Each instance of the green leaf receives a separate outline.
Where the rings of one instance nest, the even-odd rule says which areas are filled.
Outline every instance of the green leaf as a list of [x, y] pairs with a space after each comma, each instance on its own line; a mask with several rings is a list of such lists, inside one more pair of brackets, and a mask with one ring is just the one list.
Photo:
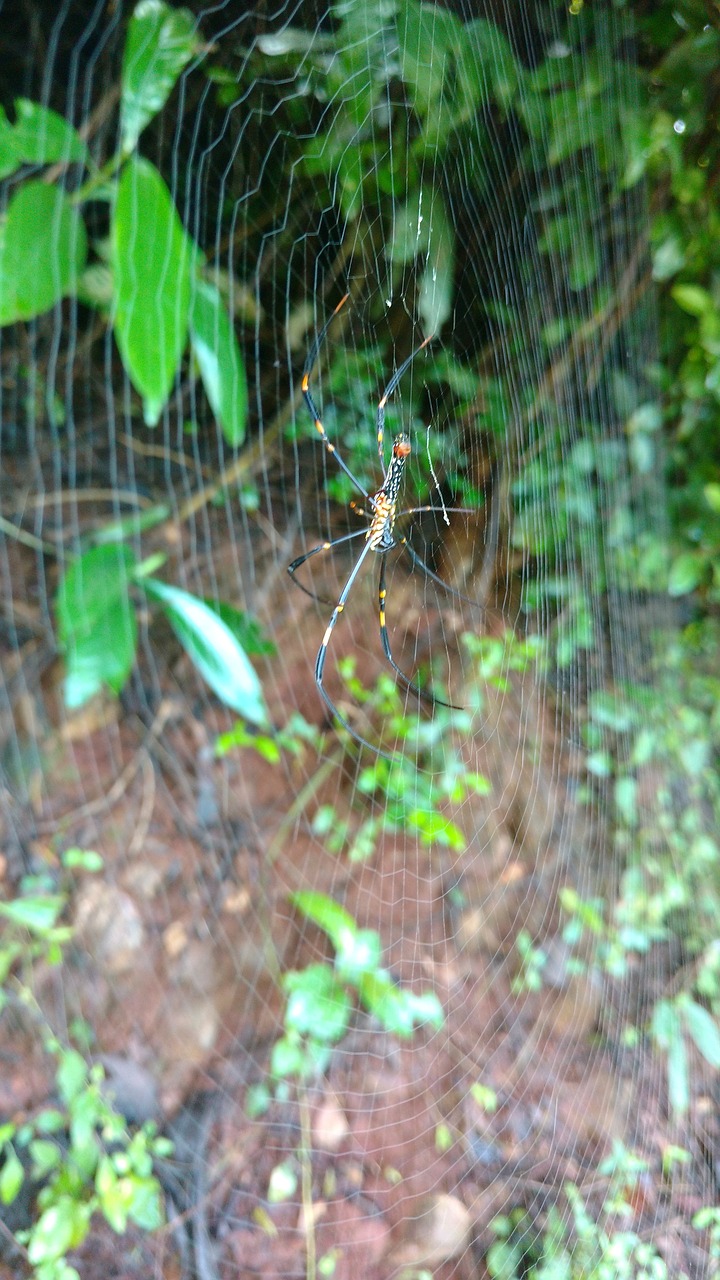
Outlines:
[[393, 264], [400, 265], [412, 263], [419, 254], [427, 249], [429, 233], [428, 221], [423, 215], [422, 196], [423, 192], [421, 187], [411, 200], [395, 206], [393, 210], [392, 235], [387, 251], [389, 259]]
[[638, 816], [637, 809], [637, 782], [635, 778], [630, 776], [624, 776], [616, 779], [614, 790], [615, 804], [619, 815], [628, 826], [636, 825]]
[[223, 702], [252, 723], [264, 725], [269, 722], [259, 679], [237, 639], [215, 610], [188, 592], [148, 577], [140, 584], [148, 595], [159, 602], [187, 653], [206, 681]]
[[397, 29], [402, 77], [409, 89], [413, 106], [424, 117], [433, 106], [438, 106], [445, 86], [450, 79], [449, 72], [452, 49], [462, 42], [462, 27], [454, 15], [434, 5], [419, 3], [415, 0], [405, 0], [398, 8]]
[[667, 1049], [668, 1090], [671, 1108], [676, 1115], [683, 1115], [687, 1113], [690, 1099], [689, 1080], [689, 1070], [686, 1047], [683, 1035], [679, 1033], [671, 1039]]
[[627, 732], [637, 721], [638, 717], [636, 711], [630, 702], [621, 694], [602, 690], [591, 695], [589, 701], [590, 716], [594, 722], [608, 728], [617, 733]]
[[406, 815], [405, 824], [409, 829], [417, 830], [420, 834], [422, 843], [428, 845], [435, 843], [461, 852], [466, 848], [467, 842], [465, 837], [461, 830], [442, 813], [432, 810], [418, 808], [412, 810]]
[[73, 847], [64, 852], [61, 857], [62, 865], [71, 869], [78, 868], [92, 872], [97, 872], [103, 869], [104, 861], [101, 855], [95, 851]]
[[376, 931], [368, 930], [358, 930], [348, 939], [349, 945], [338, 948], [336, 958], [336, 970], [343, 980], [357, 985], [363, 974], [377, 970], [381, 962], [382, 948], [380, 937]]
[[74, 1101], [87, 1084], [87, 1065], [82, 1055], [73, 1049], [61, 1049], [56, 1076], [57, 1087], [63, 1101], [67, 1106]]
[[455, 256], [455, 232], [451, 221], [448, 217], [444, 202], [438, 192], [431, 192], [429, 211], [426, 215], [428, 223], [428, 243], [427, 260], [421, 277], [418, 301], [418, 311], [423, 321], [426, 333], [436, 334], [451, 314], [453, 297]]
[[0, 1203], [7, 1206], [14, 1201], [21, 1188], [25, 1175], [23, 1166], [12, 1146], [7, 1145], [4, 1162], [0, 1171]]
[[272, 640], [266, 640], [260, 627], [260, 623], [225, 600], [213, 600], [205, 599], [205, 604], [221, 618], [246, 653], [257, 654], [261, 657], [271, 657], [276, 651]]
[[189, 315], [192, 265], [198, 250], [185, 234], [166, 185], [155, 167], [143, 159], [134, 159], [126, 167], [119, 182], [112, 220], [112, 250], [115, 292], [115, 333], [124, 364], [134, 385], [143, 397], [145, 422], [149, 425], [156, 425], [175, 378], [187, 339]]
[[373, 973], [364, 975], [358, 989], [361, 1000], [388, 1031], [406, 1038], [411, 1035], [416, 1025], [427, 1023], [439, 1028], [443, 1023], [444, 1015], [440, 1002], [434, 993], [428, 992], [417, 995], [396, 985], [385, 970], [379, 970]]
[[677, 1114], [685, 1114], [689, 1105], [689, 1079], [686, 1047], [676, 1005], [666, 1000], [661, 1000], [655, 1005], [651, 1023], [651, 1033], [659, 1047], [666, 1054], [667, 1062], [669, 1098], [673, 1111]]
[[281, 1079], [296, 1075], [302, 1077], [308, 1074], [308, 1064], [306, 1051], [298, 1036], [293, 1033], [280, 1038], [273, 1047], [270, 1068], [272, 1076], [276, 1079]]
[[606, 146], [610, 136], [608, 102], [604, 96], [578, 95], [577, 91], [559, 92], [554, 97], [550, 120], [547, 159], [549, 165], [556, 165], [578, 152], [587, 148], [595, 148], [602, 153], [604, 142]]
[[269, 1180], [267, 1196], [268, 1202], [272, 1204], [281, 1203], [291, 1198], [297, 1190], [297, 1175], [290, 1160], [286, 1160], [273, 1168]]
[[219, 421], [226, 441], [232, 447], [240, 446], [245, 438], [248, 404], [247, 384], [243, 359], [225, 303], [216, 287], [204, 280], [197, 280], [195, 284], [190, 315], [190, 332], [192, 347], [199, 366], [203, 384], [213, 411]]
[[0, 917], [4, 917], [16, 925], [24, 927], [38, 934], [43, 935], [54, 926], [60, 913], [65, 905], [65, 898], [60, 895], [40, 895], [18, 898], [8, 903], [0, 903]]
[[83, 1204], [67, 1195], [63, 1195], [43, 1213], [32, 1229], [28, 1246], [28, 1259], [34, 1266], [61, 1258], [70, 1249], [81, 1243], [87, 1233], [92, 1208], [91, 1204]]
[[30, 180], [18, 188], [10, 201], [4, 225], [0, 229], [0, 325], [26, 320], [50, 310], [61, 297], [74, 292], [87, 255], [87, 236], [82, 218], [57, 186]]
[[127, 538], [131, 539], [167, 520], [171, 515], [172, 509], [168, 504], [162, 503], [153, 506], [145, 511], [137, 512], [110, 522], [92, 531], [95, 545], [99, 545], [110, 542], [121, 542]]
[[699, 286], [691, 284], [677, 284], [670, 291], [673, 299], [687, 313], [699, 317], [711, 312], [714, 308], [713, 299], [707, 290]]
[[283, 977], [283, 986], [289, 995], [285, 1018], [285, 1026], [303, 1035], [310, 1035], [319, 1041], [334, 1043], [346, 1033], [351, 1011], [351, 1003], [346, 990], [336, 979], [332, 969], [327, 964], [315, 964], [301, 971], [286, 973]]
[[687, 594], [696, 588], [702, 580], [703, 574], [703, 564], [701, 559], [693, 553], [683, 553], [676, 557], [671, 566], [668, 581], [668, 595], [675, 597]]
[[488, 83], [498, 105], [504, 109], [509, 108], [517, 94], [520, 73], [518, 64], [506, 35], [497, 25], [483, 18], [478, 18], [466, 24], [463, 31], [463, 44], [475, 68], [475, 74], [482, 78], [483, 85]]
[[709, 1064], [715, 1068], [720, 1068], [720, 1030], [716, 1021], [710, 1013], [702, 1006], [693, 1000], [687, 999], [682, 1002], [680, 1006], [682, 1016], [689, 1033], [700, 1052]]
[[60, 583], [56, 600], [59, 644], [65, 656], [67, 671], [64, 693], [66, 705], [71, 708], [79, 707], [106, 686], [116, 694], [122, 689], [135, 660], [137, 626], [134, 609], [129, 596], [129, 582], [135, 562], [131, 550], [120, 544], [110, 544], [92, 549], [73, 561]]
[[32, 1175], [35, 1180], [41, 1180], [53, 1169], [57, 1168], [61, 1160], [61, 1150], [58, 1144], [46, 1139], [35, 1139], [29, 1145], [29, 1152], [33, 1161], [33, 1168]]
[[703, 489], [705, 499], [709, 506], [715, 513], [720, 514], [720, 483], [707, 483]]
[[560, 257], [566, 265], [568, 283], [572, 289], [577, 290], [584, 288], [596, 278], [600, 265], [598, 246], [590, 228], [586, 227], [575, 217], [566, 214], [562, 214], [548, 220], [539, 242], [542, 251]]
[[112, 1160], [107, 1156], [103, 1156], [98, 1163], [95, 1176], [95, 1189], [99, 1199], [101, 1211], [109, 1224], [118, 1234], [122, 1234], [126, 1229], [129, 1196], [122, 1180], [118, 1176]]
[[311, 891], [301, 891], [291, 895], [290, 900], [305, 917], [315, 923], [326, 932], [338, 954], [349, 955], [353, 951], [358, 932], [357, 922], [341, 905], [331, 898], [323, 894]]
[[163, 1202], [159, 1181], [154, 1176], [140, 1177], [135, 1176], [131, 1180], [131, 1197], [128, 1212], [128, 1218], [144, 1231], [153, 1231], [161, 1227], [164, 1221]]
[[123, 59], [121, 82], [121, 127], [122, 149], [125, 154], [134, 149], [139, 135], [150, 120], [162, 109], [183, 69], [199, 49], [194, 17], [188, 9], [173, 8], [159, 0], [140, 0], [130, 20]]
[[[87, 147], [73, 126], [62, 116], [44, 105], [20, 97], [14, 102], [16, 119], [12, 132], [10, 145], [21, 163], [43, 165], [58, 162], [86, 162], [88, 157]], [[2, 143], [0, 139], [0, 157], [2, 154]]]
[[14, 173], [23, 164], [22, 159], [18, 156], [14, 146], [13, 137], [14, 131], [13, 126], [8, 120], [4, 109], [0, 106], [0, 179], [4, 179]]

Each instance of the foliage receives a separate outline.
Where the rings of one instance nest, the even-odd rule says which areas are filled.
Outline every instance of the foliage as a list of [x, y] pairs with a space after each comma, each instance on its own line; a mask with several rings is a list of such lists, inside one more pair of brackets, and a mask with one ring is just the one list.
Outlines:
[[60, 583], [56, 601], [59, 643], [67, 665], [64, 694], [67, 707], [79, 707], [104, 687], [117, 695], [122, 689], [134, 664], [137, 644], [137, 625], [131, 587], [140, 588], [150, 599], [158, 602], [190, 658], [217, 696], [245, 719], [259, 725], [267, 724], [267, 712], [258, 678], [246, 654], [246, 646], [252, 652], [264, 651], [257, 629], [246, 616], [225, 602], [215, 605], [150, 576], [162, 556], [139, 564], [127, 544], [111, 542], [89, 549], [70, 563]]
[[[720, 1067], [720, 957], [717, 941], [720, 930], [720, 847], [716, 838], [720, 816], [720, 783], [716, 763], [720, 746], [720, 726], [717, 713], [720, 685], [717, 674], [718, 635], [715, 625], [709, 622], [670, 642], [658, 659], [654, 689], [635, 686], [592, 696], [584, 738], [588, 749], [586, 763], [592, 787], [609, 782], [613, 801], [612, 834], [624, 869], [617, 901], [584, 900], [569, 886], [561, 891], [561, 903], [569, 917], [563, 936], [576, 949], [584, 937], [594, 939], [594, 962], [615, 977], [625, 976], [631, 955], [645, 954], [679, 937], [691, 962], [671, 999], [662, 998], [655, 1006], [646, 1029], [666, 1060], [670, 1102], [675, 1114], [687, 1113], [691, 1098], [690, 1044], [694, 1046], [709, 1065]], [[639, 797], [649, 778], [653, 783], [653, 805], [644, 805]]]
[[[163, 177], [151, 163], [135, 153], [142, 132], [164, 106], [185, 66], [202, 52], [192, 13], [159, 0], [141, 0], [129, 20], [121, 80], [120, 149], [98, 170], [86, 145], [70, 124], [48, 108], [21, 98], [15, 102], [15, 124], [0, 115], [0, 174], [13, 177], [26, 165], [61, 164], [65, 173], [56, 183], [26, 178], [19, 181], [10, 200], [0, 242], [0, 326], [41, 315], [71, 295], [109, 315], [126, 371], [142, 398], [146, 424], [156, 426], [177, 374], [188, 340], [211, 405], [229, 446], [240, 446], [245, 436], [248, 403], [244, 364], [229, 315], [229, 306], [211, 272], [207, 271], [201, 249], [184, 230]], [[84, 206], [106, 204], [110, 220], [109, 259], [102, 239], [90, 244], [82, 214]], [[62, 183], [79, 168], [89, 173], [83, 185], [71, 193]]]
[[282, 985], [287, 997], [284, 1018], [284, 1033], [272, 1050], [271, 1073], [277, 1082], [293, 1078], [305, 1081], [323, 1072], [328, 1065], [333, 1048], [347, 1033], [353, 1013], [353, 998], [376, 1019], [386, 1031], [404, 1038], [411, 1037], [416, 1026], [429, 1025], [437, 1028], [443, 1024], [443, 1012], [437, 997], [429, 992], [418, 994], [400, 987], [381, 965], [381, 941], [376, 931], [359, 928], [352, 916], [334, 900], [320, 893], [300, 892], [293, 895], [291, 900], [300, 913], [327, 933], [335, 952], [334, 964], [320, 963], [283, 974]]
[[[163, 109], [181, 73], [199, 60], [220, 107], [238, 106], [257, 122], [256, 151], [229, 201], [248, 200], [246, 260], [253, 261], [267, 227], [268, 192], [281, 192], [273, 243], [278, 257], [335, 212], [349, 245], [374, 235], [376, 280], [367, 281], [379, 330], [386, 296], [410, 296], [425, 333], [461, 314], [466, 332], [454, 351], [430, 349], [422, 377], [464, 433], [445, 426], [442, 488], [477, 499], [469, 464], [480, 440], [498, 470], [508, 552], [528, 630], [551, 628], [553, 647], [540, 655], [467, 642], [480, 686], [537, 657], [556, 679], [590, 691], [584, 737], [587, 803], [605, 815], [621, 878], [619, 894], [584, 898], [568, 884], [562, 894], [566, 939], [576, 951], [589, 939], [604, 971], [622, 978], [635, 958], [681, 939], [689, 963], [656, 1002], [642, 1028], [667, 1063], [670, 1103], [679, 1116], [691, 1106], [694, 1051], [714, 1067], [719, 1062], [720, 950], [717, 627], [713, 624], [720, 590], [720, 469], [717, 426], [720, 395], [720, 241], [715, 193], [720, 139], [711, 122], [720, 83], [720, 33], [703, 0], [624, 6], [539, 6], [532, 66], [496, 21], [460, 19], [448, 9], [415, 0], [346, 0], [320, 30], [269, 29], [241, 53], [204, 50], [190, 12], [143, 0], [130, 19], [122, 71], [120, 147], [99, 170], [83, 138], [58, 113], [18, 98], [12, 123], [0, 113], [0, 175], [16, 180], [0, 238], [0, 324], [23, 323], [74, 297], [108, 317], [148, 424], [158, 422], [187, 351], [229, 446], [244, 443], [248, 391], [230, 303], [244, 283], [209, 269], [160, 171], [136, 150], [143, 132]], [[139, 593], [159, 605], [215, 691], [262, 731], [235, 730], [220, 748], [252, 743], [271, 761], [303, 748], [310, 734], [271, 735], [257, 678], [247, 662], [249, 620], [158, 581], [123, 543], [100, 543], [67, 565], [57, 598], [59, 640], [68, 664], [68, 702], [77, 706], [102, 685], [118, 692], [135, 661]], [[451, 735], [472, 732], [472, 714], [436, 708], [432, 720], [409, 719], [390, 679], [364, 691], [348, 663], [343, 678], [358, 704], [428, 772], [379, 759], [360, 772], [355, 796], [376, 807], [355, 827], [326, 805], [314, 815], [315, 832], [352, 861], [368, 859], [385, 829], [410, 831], [421, 843], [461, 852], [465, 839], [445, 810], [488, 786], [449, 751]], [[346, 974], [337, 962], [287, 976], [286, 1059], [302, 1079], [326, 1061], [358, 1002], [369, 1008], [379, 970]], [[379, 339], [331, 360], [327, 427], [364, 483], [377, 474], [371, 412], [393, 358]], [[635, 610], [639, 592], [685, 603], [693, 622], [632, 685], [599, 689], [606, 611]], [[588, 1276], [661, 1276], [663, 1264], [648, 1246], [604, 1221], [588, 1226], [577, 1194], [569, 1193], [576, 1240]], [[523, 193], [521, 287], [502, 296], [481, 262], [471, 298], [457, 296], [458, 267], [490, 227], [498, 240], [513, 219], [513, 193]], [[560, 1224], [552, 1222], [540, 1250], [526, 1248], [521, 1219], [498, 1227], [496, 1275], [577, 1275]], [[536, 989], [543, 977], [543, 948], [521, 934], [522, 986]], [[648, 496], [662, 469], [668, 478], [669, 520], [657, 519]], [[495, 152], [515, 159], [499, 190], [493, 186]], [[646, 338], [659, 321], [660, 357], [648, 366]], [[328, 491], [340, 502], [352, 496], [342, 475], [331, 478]], [[409, 417], [414, 438], [428, 409], [417, 396]], [[91, 202], [108, 213], [101, 236], [87, 213]], [[420, 449], [414, 450], [425, 489], [433, 477]], [[23, 167], [59, 165], [43, 182]], [[323, 926], [338, 951], [330, 907]], [[314, 1038], [308, 1007], [324, 1033]], [[444, 426], [433, 423], [432, 452]]]
[[488, 1271], [493, 1280], [553, 1280], [670, 1280], [667, 1266], [655, 1247], [622, 1224], [632, 1219], [631, 1193], [646, 1165], [618, 1142], [613, 1154], [599, 1166], [598, 1173], [608, 1179], [607, 1193], [598, 1220], [590, 1214], [578, 1188], [568, 1183], [563, 1188], [573, 1222], [569, 1232], [564, 1217], [554, 1205], [549, 1209], [545, 1231], [538, 1230], [530, 1215], [520, 1208], [494, 1221], [493, 1228], [498, 1238], [486, 1255]]
[[[94, 1214], [100, 1214], [119, 1235], [131, 1223], [150, 1231], [163, 1223], [161, 1188], [153, 1170], [153, 1160], [168, 1155], [172, 1147], [148, 1122], [130, 1136], [122, 1117], [112, 1107], [102, 1089], [104, 1073], [100, 1065], [89, 1067], [79, 1051], [60, 1042], [51, 1032], [34, 1001], [30, 983], [32, 962], [58, 965], [73, 930], [59, 923], [68, 894], [52, 892], [40, 881], [28, 883], [26, 893], [0, 907], [7, 928], [0, 949], [0, 1008], [12, 999], [23, 1004], [40, 1023], [45, 1051], [54, 1058], [58, 1105], [46, 1108], [33, 1117], [0, 1124], [0, 1204], [12, 1204], [27, 1181], [34, 1186], [38, 1215], [29, 1228], [17, 1232], [16, 1241], [25, 1248], [36, 1280], [79, 1280], [77, 1271], [67, 1261], [68, 1252], [78, 1247], [88, 1235]], [[97, 871], [103, 863], [93, 851], [68, 850], [62, 859], [65, 866]]]
[[[158, 0], [141, 0], [129, 21], [121, 81], [121, 149], [97, 171], [88, 148], [70, 124], [48, 108], [21, 98], [15, 102], [15, 124], [0, 114], [0, 173], [14, 177], [27, 165], [61, 164], [64, 174], [56, 183], [21, 176], [10, 199], [0, 238], [0, 326], [31, 319], [54, 307], [63, 297], [76, 296], [110, 316], [126, 370], [142, 398], [146, 423], [156, 425], [177, 374], [188, 339], [212, 408], [231, 447], [242, 445], [246, 430], [247, 392], [244, 365], [223, 295], [206, 269], [200, 248], [184, 231], [165, 181], [151, 162], [135, 154], [141, 133], [166, 102], [181, 72], [200, 49], [192, 15]], [[58, 638], [68, 666], [65, 688], [66, 705], [78, 708], [104, 686], [117, 695], [125, 684], [136, 657], [137, 624], [128, 586], [141, 582], [146, 594], [159, 602], [198, 669], [221, 699], [256, 724], [267, 719], [258, 682], [237, 633], [248, 628], [240, 614], [228, 625], [229, 605], [223, 618], [214, 607], [149, 577], [147, 568], [136, 564], [127, 546], [96, 546], [75, 559], [62, 578], [57, 596]], [[102, 239], [92, 245], [98, 261], [88, 265], [89, 241], [82, 215], [84, 205], [106, 203], [110, 219], [110, 256]], [[71, 194], [63, 184], [80, 167], [90, 173], [86, 182]]]

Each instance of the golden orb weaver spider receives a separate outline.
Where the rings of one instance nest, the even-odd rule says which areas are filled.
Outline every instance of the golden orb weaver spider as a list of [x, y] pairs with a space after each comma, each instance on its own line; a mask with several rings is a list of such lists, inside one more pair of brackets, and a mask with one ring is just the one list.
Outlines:
[[344, 294], [313, 343], [306, 360], [301, 383], [302, 394], [315, 426], [326, 449], [368, 503], [369, 510], [364, 512], [370, 524], [366, 528], [320, 544], [296, 559], [288, 567], [289, 576], [308, 594], [312, 594], [295, 578], [296, 571], [314, 556], [357, 538], [365, 537], [365, 544], [339, 595], [320, 645], [315, 662], [315, 682], [319, 693], [331, 714], [354, 739], [377, 754], [385, 756], [385, 752], [362, 737], [341, 714], [325, 688], [323, 678], [328, 648], [336, 625], [362, 566], [371, 551], [380, 555], [380, 566], [378, 588], [380, 637], [386, 659], [407, 689], [430, 704], [458, 708], [419, 687], [397, 664], [392, 653], [386, 621], [386, 561], [388, 553], [395, 547], [405, 548], [413, 564], [450, 594], [462, 595], [447, 584], [418, 556], [405, 537], [395, 538], [395, 526], [398, 518], [432, 511], [473, 513], [471, 508], [426, 505], [397, 511], [404, 468], [412, 449], [409, 437], [401, 431], [394, 439], [390, 461], [386, 467], [384, 453], [385, 407], [405, 372], [416, 357], [433, 340], [430, 334], [398, 368], [388, 383], [379, 402], [376, 415], [376, 426], [378, 453], [383, 470], [383, 482], [375, 494], [370, 494], [345, 462], [327, 434], [309, 388], [309, 379], [329, 327], [348, 299], [349, 294]]

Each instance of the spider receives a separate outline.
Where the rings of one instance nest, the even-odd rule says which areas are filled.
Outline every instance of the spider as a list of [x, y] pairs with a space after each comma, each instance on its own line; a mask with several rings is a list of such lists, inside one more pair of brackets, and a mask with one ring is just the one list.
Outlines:
[[324, 685], [323, 678], [328, 649], [336, 625], [364, 562], [371, 552], [379, 554], [378, 605], [380, 638], [386, 659], [407, 689], [432, 705], [455, 707], [419, 687], [397, 664], [392, 653], [386, 621], [386, 562], [388, 553], [395, 547], [404, 547], [415, 566], [450, 593], [461, 595], [450, 587], [418, 556], [405, 537], [395, 537], [396, 520], [402, 517], [430, 511], [468, 512], [472, 509], [428, 505], [398, 510], [398, 502], [405, 466], [412, 448], [408, 434], [401, 432], [395, 436], [389, 465], [385, 464], [384, 445], [385, 408], [406, 370], [419, 353], [433, 340], [430, 334], [398, 368], [388, 383], [379, 402], [376, 415], [376, 434], [379, 457], [383, 470], [383, 482], [375, 494], [370, 494], [349, 468], [327, 434], [309, 389], [310, 376], [329, 327], [350, 296], [346, 293], [332, 313], [311, 347], [303, 372], [301, 386], [306, 405], [325, 447], [367, 502], [369, 509], [362, 512], [369, 522], [367, 528], [322, 543], [296, 559], [288, 566], [288, 572], [297, 585], [310, 594], [295, 577], [297, 570], [312, 557], [364, 535], [365, 543], [339, 595], [320, 645], [315, 662], [315, 682], [319, 693], [333, 717], [360, 743], [380, 755], [386, 754], [362, 737], [346, 720], [333, 702]]

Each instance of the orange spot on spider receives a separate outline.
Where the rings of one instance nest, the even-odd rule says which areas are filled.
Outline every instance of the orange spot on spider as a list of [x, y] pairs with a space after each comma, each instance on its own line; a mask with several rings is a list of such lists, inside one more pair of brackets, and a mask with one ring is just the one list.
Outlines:
[[393, 447], [393, 456], [402, 458], [407, 457], [411, 452], [411, 446], [409, 441], [397, 441]]

